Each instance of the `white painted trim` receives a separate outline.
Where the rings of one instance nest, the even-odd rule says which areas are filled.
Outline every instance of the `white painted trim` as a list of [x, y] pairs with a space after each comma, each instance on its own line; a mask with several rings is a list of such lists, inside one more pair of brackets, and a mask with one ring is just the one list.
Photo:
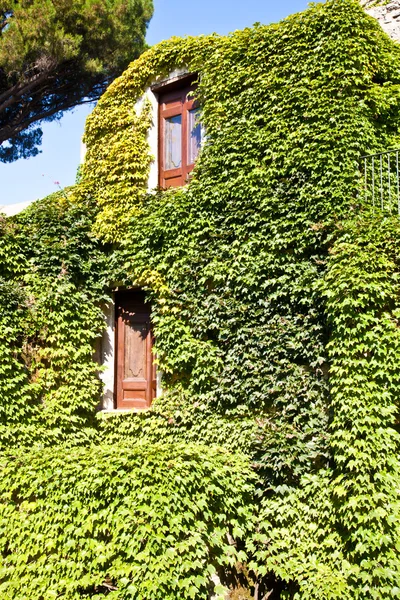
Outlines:
[[100, 342], [99, 357], [99, 362], [103, 369], [100, 374], [100, 378], [104, 386], [100, 409], [101, 410], [114, 411], [114, 388], [115, 366], [115, 305], [113, 301], [104, 308], [104, 315], [106, 323], [106, 327], [104, 331]]
[[3, 213], [8, 217], [18, 214], [24, 210], [31, 204], [35, 201], [33, 200], [29, 201], [11, 204], [4, 206], [0, 206], [0, 213]]

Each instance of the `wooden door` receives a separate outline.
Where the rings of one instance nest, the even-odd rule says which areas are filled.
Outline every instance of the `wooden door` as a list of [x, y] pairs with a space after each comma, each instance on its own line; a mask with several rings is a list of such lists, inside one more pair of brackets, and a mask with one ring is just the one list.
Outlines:
[[145, 301], [144, 292], [132, 290], [117, 293], [115, 298], [116, 318], [116, 408], [121, 409], [129, 408], [144, 409], [150, 406], [156, 392], [156, 376], [152, 353], [152, 346], [153, 342], [150, 315], [150, 306]]

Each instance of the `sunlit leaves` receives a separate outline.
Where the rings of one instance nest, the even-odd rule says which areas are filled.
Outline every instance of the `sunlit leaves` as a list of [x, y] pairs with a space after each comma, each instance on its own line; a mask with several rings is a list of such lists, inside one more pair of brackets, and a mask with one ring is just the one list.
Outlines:
[[238, 535], [244, 535], [251, 520], [253, 496], [253, 479], [246, 459], [200, 445], [178, 445], [161, 443], [156, 445], [142, 444], [83, 448], [66, 451], [59, 449], [8, 455], [1, 460], [0, 507], [0, 596], [6, 600], [38, 600], [61, 596], [68, 600], [103, 597], [111, 590], [111, 598], [139, 600], [203, 599], [214, 589], [211, 576], [222, 565], [231, 565], [246, 554], [237, 552], [235, 540]]

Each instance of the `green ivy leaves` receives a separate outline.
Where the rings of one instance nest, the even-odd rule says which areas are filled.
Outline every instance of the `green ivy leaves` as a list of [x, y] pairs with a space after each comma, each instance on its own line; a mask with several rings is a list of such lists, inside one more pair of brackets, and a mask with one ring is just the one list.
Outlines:
[[[161, 43], [141, 56], [108, 90], [89, 119], [86, 130], [87, 156], [80, 181], [73, 189], [44, 200], [13, 220], [1, 222], [1, 325], [5, 334], [0, 344], [0, 430], [2, 447], [62, 444], [59, 448], [32, 455], [32, 465], [21, 455], [5, 468], [2, 531], [13, 548], [3, 546], [4, 591], [10, 598], [40, 598], [40, 585], [49, 596], [131, 598], [205, 598], [213, 566], [224, 579], [230, 572], [245, 573], [248, 590], [305, 600], [340, 598], [384, 600], [398, 596], [398, 436], [396, 432], [399, 380], [398, 223], [360, 211], [358, 156], [398, 144], [399, 117], [400, 51], [353, 0], [332, 0], [272, 26], [259, 26], [229, 35], [176, 39]], [[104, 325], [101, 307], [115, 286], [142, 285], [152, 303], [157, 357], [165, 392], [148, 413], [94, 416], [101, 392], [93, 350]], [[151, 160], [147, 136], [152, 122], [149, 102], [139, 100], [149, 85], [179, 66], [199, 74], [198, 94], [206, 140], [190, 183], [182, 189], [146, 191]], [[258, 475], [255, 503], [247, 462], [238, 453], [245, 453]], [[95, 443], [98, 449], [72, 448], [67, 462], [64, 447]], [[220, 456], [215, 444], [237, 453]], [[227, 543], [226, 532], [237, 540], [236, 549]]]
[[225, 451], [192, 444], [178, 445], [161, 443], [154, 445], [144, 444], [79, 448], [62, 452], [59, 448], [37, 452], [8, 454], [1, 459], [2, 482], [0, 486], [0, 595], [5, 600], [40, 600], [44, 591], [49, 598], [62, 596], [68, 600], [84, 598], [103, 598], [108, 593], [113, 598], [144, 600], [149, 599], [204, 598], [215, 588], [210, 577], [221, 565], [234, 564], [238, 554], [235, 542], [236, 535], [244, 535], [252, 514], [253, 478], [246, 460], [238, 455], [234, 456]]

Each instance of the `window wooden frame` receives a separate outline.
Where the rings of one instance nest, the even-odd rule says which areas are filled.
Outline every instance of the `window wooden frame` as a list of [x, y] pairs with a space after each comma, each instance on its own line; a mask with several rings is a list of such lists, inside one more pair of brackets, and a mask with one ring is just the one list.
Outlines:
[[[188, 182], [194, 163], [189, 163], [189, 147], [188, 143], [189, 135], [189, 112], [199, 107], [197, 102], [193, 99], [192, 94], [196, 87], [194, 83], [196, 75], [191, 75], [172, 82], [174, 83], [164, 85], [157, 88], [159, 106], [158, 129], [159, 149], [158, 155], [159, 165], [159, 186], [163, 188], [182, 186]], [[181, 167], [173, 169], [166, 169], [165, 162], [165, 120], [178, 115], [182, 116], [181, 133]]]

